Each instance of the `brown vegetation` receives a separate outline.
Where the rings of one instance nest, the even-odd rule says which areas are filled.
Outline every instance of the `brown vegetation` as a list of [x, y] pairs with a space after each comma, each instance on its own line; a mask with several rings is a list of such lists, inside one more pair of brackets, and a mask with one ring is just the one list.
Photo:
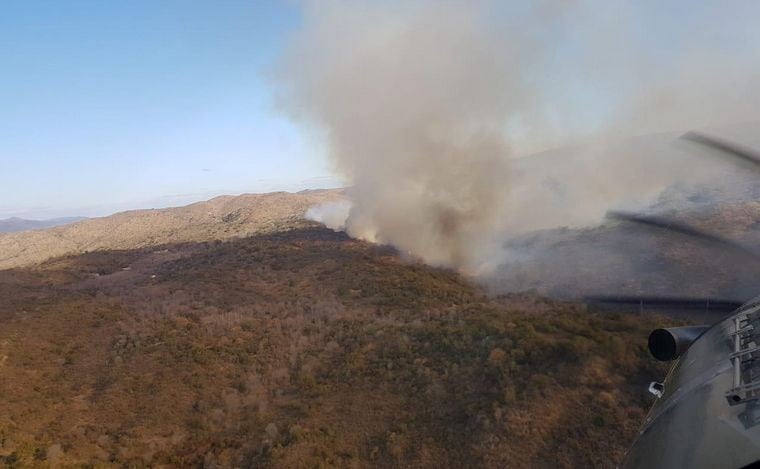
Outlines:
[[179, 242], [193, 242], [242, 237], [300, 227], [304, 225], [303, 215], [309, 207], [324, 202], [336, 200], [342, 196], [342, 190], [316, 190], [294, 193], [281, 192], [262, 194], [246, 194], [238, 196], [224, 196], [182, 207], [150, 210], [137, 210], [119, 213], [108, 217], [88, 219], [69, 225], [45, 230], [16, 233], [0, 233], [0, 269], [33, 265], [54, 257], [97, 250], [130, 249]]
[[589, 312], [583, 305], [554, 302], [531, 296], [488, 297], [454, 273], [400, 260], [392, 249], [370, 245], [314, 227], [229, 241], [171, 245], [124, 251], [95, 252], [51, 261], [34, 268], [0, 271], [0, 457], [9, 466], [44, 466], [52, 462], [103, 467], [157, 465], [219, 467], [596, 467], [614, 466], [630, 442], [650, 402], [644, 385], [664, 372], [645, 352], [646, 333], [664, 322], [663, 318]]

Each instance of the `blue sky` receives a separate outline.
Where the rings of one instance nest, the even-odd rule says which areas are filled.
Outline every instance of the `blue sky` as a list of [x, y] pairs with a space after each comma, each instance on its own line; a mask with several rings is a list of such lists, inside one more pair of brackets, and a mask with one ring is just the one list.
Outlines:
[[0, 4], [0, 216], [42, 217], [77, 214], [96, 215], [126, 208], [175, 204], [216, 194], [333, 185], [325, 159], [293, 124], [276, 112], [265, 74], [287, 35], [299, 22], [298, 6], [290, 2], [262, 1], [152, 1], [18, 0]]

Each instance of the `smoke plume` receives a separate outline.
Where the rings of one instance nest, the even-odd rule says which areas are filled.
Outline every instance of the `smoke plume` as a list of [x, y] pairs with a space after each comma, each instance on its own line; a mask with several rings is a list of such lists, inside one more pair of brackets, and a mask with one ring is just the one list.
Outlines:
[[[529, 2], [506, 5], [502, 2], [441, 0], [338, 1], [304, 2], [303, 24], [294, 34], [278, 70], [282, 106], [293, 118], [309, 124], [324, 140], [334, 168], [350, 186], [351, 209], [344, 224], [331, 215], [330, 225], [344, 227], [351, 236], [394, 245], [432, 264], [472, 269], [492, 260], [504, 237], [530, 230], [593, 222], [611, 208], [627, 208], [651, 199], [686, 173], [695, 181], [714, 174], [715, 167], [707, 163], [689, 164], [685, 154], [668, 146], [675, 134], [641, 143], [620, 140], [641, 133], [679, 131], [757, 118], [758, 95], [751, 83], [757, 75], [757, 54], [736, 61], [716, 51], [710, 31], [724, 31], [730, 19], [713, 14], [716, 24], [694, 29], [673, 10], [653, 5], [640, 8], [626, 2]], [[650, 35], [641, 32], [648, 22], [666, 17], [679, 29], [668, 36], [666, 28]], [[750, 22], [733, 22], [731, 39], [755, 31]], [[528, 155], [566, 144], [565, 150]]]
[[338, 231], [342, 231], [346, 229], [346, 221], [350, 213], [351, 205], [349, 201], [345, 200], [338, 200], [340, 201], [328, 202], [310, 207], [305, 214], [306, 219], [320, 223], [333, 230]]

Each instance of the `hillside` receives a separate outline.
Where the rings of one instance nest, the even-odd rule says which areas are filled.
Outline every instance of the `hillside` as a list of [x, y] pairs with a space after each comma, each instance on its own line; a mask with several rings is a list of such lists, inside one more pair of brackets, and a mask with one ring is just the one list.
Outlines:
[[341, 190], [318, 190], [295, 193], [282, 192], [263, 194], [248, 194], [237, 196], [224, 196], [182, 207], [122, 212], [108, 217], [90, 219], [69, 225], [41, 231], [0, 234], [0, 269], [31, 265], [51, 258], [69, 254], [108, 249], [128, 249], [174, 242], [192, 242], [232, 238], [293, 228], [303, 224], [303, 215], [310, 206], [341, 197]]
[[666, 322], [656, 317], [597, 313], [577, 304], [555, 302], [531, 296], [489, 297], [455, 273], [401, 260], [392, 249], [356, 241], [324, 228], [308, 227], [220, 242], [185, 243], [130, 250], [92, 252], [49, 261], [37, 266], [0, 271], [0, 395], [4, 396], [0, 422], [0, 456], [9, 467], [83, 464], [100, 467], [158, 465], [228, 467], [613, 467], [631, 442], [651, 401], [645, 390], [647, 383], [666, 371], [648, 356], [645, 340], [650, 329]]

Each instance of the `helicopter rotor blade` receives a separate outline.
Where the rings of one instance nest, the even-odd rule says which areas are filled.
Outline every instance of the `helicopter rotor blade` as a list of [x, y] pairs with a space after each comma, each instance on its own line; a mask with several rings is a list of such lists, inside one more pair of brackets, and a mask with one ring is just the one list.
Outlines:
[[690, 131], [680, 137], [681, 139], [698, 144], [702, 146], [719, 152], [725, 155], [732, 157], [740, 162], [747, 163], [752, 166], [757, 170], [760, 170], [760, 152], [748, 147], [723, 139], [695, 131]]
[[[641, 308], [700, 311], [720, 313], [731, 313], [742, 307], [746, 302], [732, 299], [654, 296], [631, 296], [609, 295], [607, 296], [588, 296], [583, 299], [588, 303], [611, 306], [637, 306]], [[680, 235], [711, 244], [756, 260], [760, 260], [759, 254], [736, 242], [718, 235], [703, 231], [688, 224], [659, 216], [643, 215], [619, 211], [609, 211], [605, 217], [611, 220], [636, 224], [644, 227]], [[692, 131], [680, 136], [682, 140], [692, 142], [729, 158], [738, 163], [760, 170], [760, 152], [727, 140], [707, 135], [700, 132]]]
[[720, 236], [702, 231], [687, 224], [667, 219], [662, 217], [641, 215], [632, 213], [617, 211], [611, 211], [606, 214], [606, 218], [613, 220], [632, 223], [654, 229], [678, 234], [706, 242], [744, 254], [756, 259], [760, 259], [757, 253], [752, 251], [738, 243]]

